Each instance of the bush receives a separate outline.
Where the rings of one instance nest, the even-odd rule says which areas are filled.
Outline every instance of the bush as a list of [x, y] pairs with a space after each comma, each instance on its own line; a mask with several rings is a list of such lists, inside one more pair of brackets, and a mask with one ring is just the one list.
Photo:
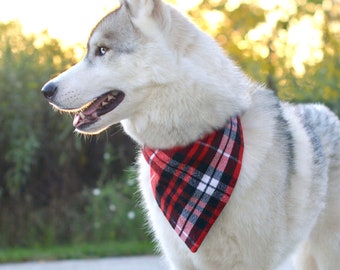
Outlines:
[[[132, 193], [118, 194], [121, 188], [126, 188], [123, 172], [132, 162], [136, 146], [116, 128], [111, 129], [101, 136], [86, 140], [73, 134], [72, 120], [66, 115], [61, 116], [54, 112], [40, 93], [41, 86], [53, 76], [66, 69], [76, 62], [72, 49], [62, 49], [58, 41], [48, 37], [47, 32], [37, 36], [24, 36], [18, 23], [12, 22], [7, 24], [0, 24], [0, 120], [1, 124], [0, 141], [0, 232], [1, 230], [0, 247], [34, 246], [72, 243], [76, 241], [98, 240], [106, 238], [103, 231], [110, 232], [109, 239], [123, 239], [122, 233], [129, 237], [125, 230], [130, 223], [140, 221], [139, 213], [133, 221], [126, 218], [128, 212], [133, 211], [132, 202], [123, 199], [127, 196], [132, 197]], [[117, 211], [105, 212], [100, 207], [102, 199], [117, 204]], [[96, 188], [101, 189], [101, 196], [93, 196], [92, 190]], [[115, 132], [114, 141], [110, 141], [109, 131]], [[105, 218], [102, 224], [97, 223], [100, 217]], [[123, 202], [129, 203], [124, 209]], [[110, 178], [113, 182], [107, 182]], [[114, 221], [108, 221], [112, 217]], [[132, 230], [134, 234], [138, 230]], [[110, 191], [112, 195], [108, 198]], [[135, 190], [133, 186], [131, 192]]]
[[127, 170], [122, 178], [111, 179], [111, 180], [93, 189], [84, 190], [83, 194], [89, 201], [86, 207], [84, 216], [86, 220], [81, 221], [79, 225], [86, 224], [87, 228], [83, 231], [83, 235], [78, 235], [84, 239], [84, 240], [89, 239], [93, 241], [103, 241], [107, 240], [114, 241], [121, 241], [144, 240], [146, 239], [144, 227], [144, 218], [138, 203], [139, 199], [139, 195], [137, 191], [136, 173], [134, 167]]

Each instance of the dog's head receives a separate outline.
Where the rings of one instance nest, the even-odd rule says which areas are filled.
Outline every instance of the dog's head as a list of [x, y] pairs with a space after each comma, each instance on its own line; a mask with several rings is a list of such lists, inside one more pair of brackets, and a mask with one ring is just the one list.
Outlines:
[[88, 41], [87, 53], [82, 61], [50, 81], [43, 87], [42, 92], [51, 104], [60, 110], [76, 114], [73, 123], [77, 132], [88, 134], [96, 134], [116, 123], [121, 122], [127, 134], [140, 143], [153, 147], [166, 148], [190, 143], [211, 131], [222, 127], [228, 117], [239, 114], [250, 103], [247, 92], [250, 86], [238, 69], [225, 55], [216, 42], [199, 30], [177, 11], [160, 0], [122, 0], [120, 8], [103, 18], [93, 30]]
[[160, 84], [166, 84], [170, 79], [169, 70], [176, 60], [170, 56], [168, 43], [163, 40], [162, 28], [166, 27], [164, 20], [169, 14], [169, 9], [165, 9], [161, 0], [127, 0], [121, 2], [120, 7], [102, 19], [92, 31], [87, 46], [87, 53], [83, 60], [44, 85], [42, 92], [49, 102], [58, 110], [70, 112], [75, 114], [73, 123], [77, 132], [88, 134], [95, 134], [120, 121], [139, 113], [140, 105], [150, 93], [151, 89]]

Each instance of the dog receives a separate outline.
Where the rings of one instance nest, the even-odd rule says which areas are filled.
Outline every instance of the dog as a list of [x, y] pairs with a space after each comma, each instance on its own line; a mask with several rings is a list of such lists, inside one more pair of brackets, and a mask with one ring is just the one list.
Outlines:
[[279, 101], [272, 91], [250, 80], [225, 54], [215, 41], [196, 27], [172, 7], [160, 0], [122, 0], [119, 8], [106, 16], [93, 29], [88, 42], [86, 56], [77, 64], [46, 83], [41, 92], [57, 110], [74, 113], [74, 129], [81, 134], [98, 134], [112, 125], [120, 122], [125, 132], [141, 146], [139, 158], [139, 184], [149, 221], [160, 248], [171, 269], [181, 270], [202, 269], [277, 269], [291, 254], [295, 254], [298, 269], [311, 269], [335, 270], [340, 268], [340, 123], [336, 115], [323, 105], [295, 105]]

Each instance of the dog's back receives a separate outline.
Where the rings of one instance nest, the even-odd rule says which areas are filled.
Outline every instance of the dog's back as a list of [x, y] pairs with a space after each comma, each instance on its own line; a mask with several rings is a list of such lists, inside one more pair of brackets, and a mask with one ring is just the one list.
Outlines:
[[296, 110], [309, 136], [306, 140], [310, 140], [313, 148], [314, 178], [323, 181], [328, 181], [327, 195], [324, 202], [324, 208], [320, 215], [314, 228], [309, 237], [300, 247], [298, 259], [299, 269], [326, 269], [335, 270], [340, 268], [340, 256], [339, 252], [340, 240], [339, 227], [340, 229], [340, 212], [339, 210], [340, 202], [340, 122], [336, 115], [331, 112], [328, 108], [322, 105], [297, 105]]
[[[301, 118], [301, 122], [302, 121], [312, 140], [314, 147], [315, 151], [317, 151], [319, 155], [314, 158], [318, 159], [322, 159], [320, 155], [324, 154], [326, 159], [328, 159], [330, 163], [328, 166], [336, 168], [340, 166], [340, 140], [339, 142], [340, 134], [340, 125], [338, 117], [326, 107], [322, 105], [309, 104], [307, 105], [297, 105], [297, 112]], [[323, 153], [321, 153], [318, 149], [323, 149]]]

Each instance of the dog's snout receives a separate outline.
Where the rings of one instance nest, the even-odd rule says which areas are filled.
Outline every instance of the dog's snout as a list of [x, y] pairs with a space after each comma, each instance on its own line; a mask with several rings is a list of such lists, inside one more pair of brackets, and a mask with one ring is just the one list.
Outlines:
[[42, 91], [42, 92], [45, 97], [46, 98], [50, 100], [51, 99], [55, 96], [56, 93], [58, 88], [56, 83], [52, 82], [48, 82], [48, 83], [44, 85], [41, 91]]

